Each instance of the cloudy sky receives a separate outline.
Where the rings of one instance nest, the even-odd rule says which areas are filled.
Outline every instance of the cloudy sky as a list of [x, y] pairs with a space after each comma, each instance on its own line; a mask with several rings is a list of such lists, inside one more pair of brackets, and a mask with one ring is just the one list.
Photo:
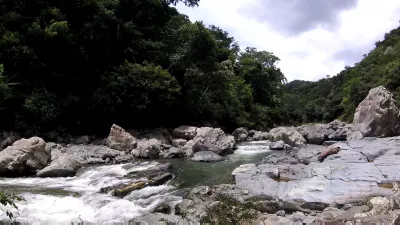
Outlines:
[[385, 33], [400, 25], [400, 0], [394, 0], [266, 0], [200, 0], [200, 7], [188, 8], [183, 5], [177, 5], [179, 11], [189, 16], [192, 21], [200, 20], [209, 25], [214, 24], [229, 32], [239, 43], [242, 48], [249, 46], [256, 47], [261, 50], [271, 51], [281, 59], [279, 66], [289, 81], [296, 79], [309, 80], [315, 81], [328, 75], [335, 75], [347, 65], [351, 66], [362, 59], [362, 55], [367, 53], [374, 48], [375, 41], [382, 40]]

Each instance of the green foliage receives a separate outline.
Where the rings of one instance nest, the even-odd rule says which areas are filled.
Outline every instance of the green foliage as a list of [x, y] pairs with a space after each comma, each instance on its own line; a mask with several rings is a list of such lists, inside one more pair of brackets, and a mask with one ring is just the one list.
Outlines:
[[0, 70], [0, 116], [8, 119], [3, 129], [37, 129], [46, 130], [61, 127], [78, 132], [99, 132], [107, 130], [112, 122], [125, 126], [174, 126], [183, 124], [212, 125], [233, 129], [239, 126], [255, 127], [265, 129], [281, 119], [277, 110], [280, 106], [283, 75], [276, 65], [279, 59], [270, 52], [249, 48], [241, 53], [237, 43], [228, 33], [216, 26], [207, 27], [201, 22], [191, 22], [187, 16], [181, 14], [172, 6], [180, 2], [190, 7], [198, 6], [199, 0], [129, 0], [105, 0], [15, 1], [0, 1], [0, 61], [3, 65]]
[[389, 89], [394, 95], [399, 104], [400, 97], [400, 27], [385, 34], [385, 40], [376, 43], [376, 48], [366, 55], [363, 60], [352, 67], [347, 67], [337, 75], [330, 78], [322, 79], [317, 82], [293, 81], [286, 85], [285, 89], [283, 110], [286, 112], [287, 120], [295, 123], [318, 122], [328, 122], [338, 118], [348, 122], [352, 121], [355, 110], [360, 102], [367, 96], [370, 89], [382, 85]]
[[22, 199], [14, 195], [8, 194], [9, 193], [4, 193], [0, 192], [0, 206], [2, 206], [5, 208], [3, 209], [1, 208], [11, 220], [14, 216], [13, 213], [6, 209], [7, 207], [11, 207], [17, 209], [18, 209], [17, 205], [14, 203], [17, 201], [23, 200]]

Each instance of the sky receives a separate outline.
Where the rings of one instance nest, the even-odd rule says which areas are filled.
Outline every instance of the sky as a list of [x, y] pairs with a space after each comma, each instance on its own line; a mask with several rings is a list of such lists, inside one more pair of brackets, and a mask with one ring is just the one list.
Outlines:
[[280, 58], [279, 66], [285, 75], [288, 81], [297, 80], [305, 80], [316, 81], [329, 75], [334, 76], [347, 66], [352, 66], [359, 61], [375, 47], [375, 42], [383, 39], [385, 33], [400, 26], [400, 0], [394, 0], [265, 0], [200, 0], [199, 6], [192, 8], [186, 7], [182, 4], [177, 5], [177, 9], [182, 13], [188, 15], [192, 21], [202, 21], [208, 25], [216, 25], [226, 31], [239, 42], [242, 49], [248, 46], [255, 47], [260, 50], [270, 51]]

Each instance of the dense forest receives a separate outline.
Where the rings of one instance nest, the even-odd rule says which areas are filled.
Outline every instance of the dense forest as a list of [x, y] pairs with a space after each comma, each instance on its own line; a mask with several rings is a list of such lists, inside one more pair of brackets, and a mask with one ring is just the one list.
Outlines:
[[[174, 126], [184, 124], [218, 125], [228, 129], [243, 126], [264, 129], [282, 119], [276, 110], [281, 103], [284, 75], [276, 66], [279, 59], [273, 53], [249, 47], [241, 51], [237, 43], [227, 32], [216, 26], [206, 26], [201, 22], [192, 23], [187, 16], [181, 14], [173, 7], [180, 0], [61, 0], [57, 1], [37, 0], [1, 0], [0, 6], [0, 112], [2, 129], [33, 130], [58, 130], [72, 132], [84, 132], [105, 131], [113, 123], [128, 127]], [[187, 7], [196, 7], [198, 0], [183, 0]]]
[[237, 42], [227, 32], [216, 26], [206, 26], [201, 22], [191, 22], [186, 15], [180, 14], [173, 6], [181, 1], [188, 7], [196, 7], [200, 0], [61, 0], [57, 1], [37, 0], [0, 0], [0, 112], [2, 130], [27, 130], [38, 131], [57, 130], [67, 132], [106, 132], [113, 122], [125, 127], [177, 126], [183, 124], [219, 126], [229, 131], [240, 126], [264, 130], [279, 124], [298, 124], [308, 122], [330, 121], [337, 118], [350, 121], [357, 105], [367, 94], [370, 88], [383, 84], [396, 94], [396, 98], [400, 100], [400, 28], [392, 31], [359, 63], [352, 67], [347, 67], [337, 75], [317, 82], [294, 81], [287, 84], [284, 75], [277, 66], [279, 58], [270, 52], [248, 47], [241, 50]]
[[340, 119], [344, 121], [351, 122], [355, 111], [358, 105], [367, 95], [370, 89], [380, 85], [384, 86], [392, 92], [399, 105], [400, 101], [400, 27], [389, 32], [384, 35], [384, 40], [375, 43], [376, 47], [368, 54], [364, 55], [364, 59], [360, 62], [351, 67], [347, 66], [345, 69], [335, 76], [322, 79], [317, 82], [302, 81], [296, 80], [285, 85], [285, 92], [282, 97], [283, 109], [287, 123], [298, 124], [312, 122], [328, 122], [336, 119]]

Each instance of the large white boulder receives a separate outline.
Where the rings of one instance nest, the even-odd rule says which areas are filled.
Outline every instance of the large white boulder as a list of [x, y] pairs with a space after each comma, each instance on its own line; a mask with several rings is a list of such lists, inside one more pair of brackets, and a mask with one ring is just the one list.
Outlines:
[[371, 89], [368, 95], [358, 106], [354, 115], [353, 124], [353, 132], [349, 135], [348, 139], [358, 139], [364, 137], [385, 137], [394, 136], [399, 134], [399, 110], [395, 103], [393, 96], [387, 89], [381, 86]]
[[16, 141], [13, 145], [8, 147], [0, 152], [0, 175], [13, 176], [23, 175], [30, 174], [36, 174], [37, 170], [44, 168], [47, 164], [50, 158], [50, 153], [45, 149], [46, 145], [45, 141], [41, 138], [37, 137], [33, 137], [28, 139], [23, 139]]

